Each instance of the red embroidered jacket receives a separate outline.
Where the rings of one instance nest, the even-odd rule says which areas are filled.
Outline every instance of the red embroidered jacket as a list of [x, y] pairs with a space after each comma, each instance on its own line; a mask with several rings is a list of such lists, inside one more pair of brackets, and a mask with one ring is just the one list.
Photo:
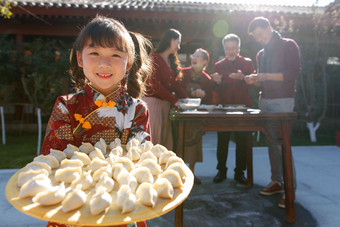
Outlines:
[[84, 89], [78, 93], [61, 96], [57, 98], [55, 105], [49, 120], [41, 152], [42, 154], [46, 154], [50, 153], [50, 148], [64, 150], [69, 143], [79, 147], [83, 142], [87, 142], [94, 144], [103, 138], [107, 144], [113, 141], [117, 138], [121, 139], [122, 144], [126, 144], [129, 139], [136, 136], [143, 140], [150, 140], [149, 114], [146, 106], [141, 100], [133, 98], [124, 92], [124, 88], [120, 88], [106, 97], [95, 90], [90, 85], [86, 85]]

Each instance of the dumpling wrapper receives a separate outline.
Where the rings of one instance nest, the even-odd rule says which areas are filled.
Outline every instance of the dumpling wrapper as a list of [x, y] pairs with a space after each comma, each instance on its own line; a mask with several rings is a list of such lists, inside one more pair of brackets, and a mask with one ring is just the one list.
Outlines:
[[115, 138], [115, 140], [111, 142], [109, 146], [110, 150], [111, 150], [117, 147], [121, 147], [121, 140], [119, 138]]
[[36, 162], [40, 162], [48, 164], [51, 168], [51, 169], [55, 169], [59, 167], [59, 162], [54, 156], [46, 155], [40, 155], [36, 157], [35, 157], [33, 161]]
[[66, 158], [67, 158], [66, 154], [63, 152], [59, 150], [53, 149], [51, 147], [49, 155], [53, 156], [57, 159], [59, 163]]
[[90, 158], [87, 154], [80, 152], [75, 151], [72, 157], [71, 156], [71, 160], [77, 160], [77, 159], [81, 161], [82, 161], [83, 165], [85, 165], [85, 166], [90, 164], [91, 163], [91, 159]]
[[101, 188], [100, 188], [93, 196], [90, 200], [89, 204], [90, 206], [90, 211], [92, 215], [97, 215], [101, 213], [106, 210], [110, 206], [112, 202], [112, 198], [110, 194], [106, 191]]
[[140, 167], [145, 167], [149, 168], [152, 175], [157, 175], [161, 173], [162, 171], [162, 170], [159, 164], [153, 160], [151, 159], [145, 159], [144, 161], [140, 163]]
[[133, 211], [136, 207], [136, 197], [131, 191], [128, 185], [122, 185], [118, 191], [117, 194], [117, 198], [116, 202], [118, 206], [122, 211], [122, 215], [123, 214]]
[[102, 160], [105, 160], [105, 158], [102, 152], [99, 148], [95, 147], [93, 151], [89, 154], [89, 156], [91, 159], [92, 161], [94, 158], [98, 158]]
[[105, 160], [99, 159], [101, 158], [95, 157], [97, 158], [94, 158], [91, 162], [89, 166], [89, 168], [93, 173], [97, 170], [108, 165], [109, 163]]
[[50, 175], [52, 171], [52, 170], [50, 166], [46, 163], [42, 162], [36, 162], [32, 161], [34, 162], [29, 163], [23, 168], [22, 172], [29, 170], [38, 170], [43, 169], [47, 170]]
[[156, 163], [158, 160], [157, 158], [151, 151], [148, 151], [144, 152], [140, 157], [139, 163], [140, 161], [140, 163], [145, 160], [147, 159], [151, 159], [155, 161]]
[[50, 175], [46, 169], [40, 169], [36, 170], [32, 169], [28, 169], [28, 170], [20, 172], [18, 176], [17, 186], [21, 187], [24, 184], [28, 181], [32, 179], [32, 178], [41, 174], [46, 176], [47, 177]]
[[94, 146], [94, 148], [98, 148], [102, 153], [103, 154], [105, 155], [107, 151], [107, 145], [104, 139], [100, 138], [100, 142], [99, 140]]
[[119, 146], [118, 146], [114, 148], [110, 151], [110, 152], [109, 156], [114, 156], [121, 157], [123, 154], [123, 148]]
[[56, 186], [54, 186], [45, 191], [41, 192], [40, 192], [33, 197], [32, 201], [41, 205], [46, 206], [54, 205], [59, 203], [65, 198], [66, 192], [65, 186], [63, 182], [60, 185]]
[[70, 168], [80, 167], [80, 168], [84, 166], [82, 165], [84, 165], [82, 161], [78, 159], [64, 159], [60, 164], [60, 169], [65, 168], [72, 167]]
[[153, 207], [156, 205], [158, 195], [156, 190], [152, 187], [152, 184], [148, 183], [142, 183], [138, 188], [136, 192], [136, 196], [137, 200], [138, 201], [144, 205], [148, 206]]
[[74, 189], [67, 194], [65, 198], [62, 202], [62, 211], [65, 212], [69, 212], [69, 211], [77, 209], [81, 207], [85, 204], [86, 200], [86, 196], [85, 192], [81, 190], [81, 186], [82, 187], [79, 183]]
[[66, 167], [68, 168], [64, 168], [56, 170], [55, 174], [55, 178], [56, 182], [60, 182], [71, 183], [75, 180], [79, 178], [82, 174], [82, 168], [80, 167]]
[[153, 146], [151, 150], [152, 154], [153, 153], [158, 159], [162, 153], [168, 150], [167, 149], [165, 146], [158, 144], [157, 144]]
[[138, 147], [140, 148], [140, 149], [142, 153], [149, 151], [151, 151], [152, 147], [153, 147], [153, 143], [150, 141], [146, 141]]
[[172, 199], [174, 195], [174, 190], [172, 185], [168, 179], [164, 178], [158, 178], [153, 185], [153, 187], [157, 192], [159, 197], [162, 198], [168, 199]]
[[90, 143], [86, 143], [82, 142], [82, 144], [79, 148], [79, 151], [84, 153], [88, 155], [88, 154], [94, 150], [94, 148], [92, 144]]
[[139, 150], [138, 147], [133, 147], [129, 149], [126, 155], [126, 157], [133, 161], [138, 161], [140, 158], [140, 154], [138, 150]]
[[128, 151], [133, 147], [137, 147], [137, 149], [140, 143], [139, 140], [138, 140], [134, 138], [133, 138], [127, 142], [126, 146], [126, 150]]
[[160, 165], [165, 164], [167, 163], [169, 158], [171, 157], [175, 157], [177, 155], [172, 151], [166, 150], [168, 151], [165, 151], [160, 155], [159, 162]]
[[121, 163], [125, 169], [129, 172], [134, 168], [134, 165], [132, 161], [126, 157], [121, 157], [116, 160], [116, 164]]
[[179, 174], [179, 173], [172, 169], [168, 169], [163, 172], [163, 173], [159, 175], [159, 178], [165, 178], [170, 181], [171, 185], [172, 183], [173, 188], [181, 188], [183, 187], [183, 183]]
[[95, 182], [99, 181], [102, 176], [103, 173], [107, 174], [110, 177], [112, 177], [112, 169], [110, 165], [106, 165], [108, 166], [102, 167], [94, 172], [93, 175], [93, 179]]
[[28, 181], [20, 188], [18, 196], [20, 198], [32, 197], [36, 195], [36, 194], [40, 192], [45, 191], [51, 187], [52, 187], [50, 179], [47, 176], [43, 175], [39, 175], [35, 177]]
[[176, 156], [173, 156], [169, 157], [169, 158], [166, 164], [165, 169], [167, 169], [171, 164], [175, 163], [179, 163], [184, 164], [184, 161], [180, 158]]
[[140, 184], [145, 182], [149, 183], [153, 183], [154, 181], [153, 175], [151, 173], [150, 169], [146, 167], [139, 167], [135, 169], [134, 169], [131, 171], [131, 175], [135, 177], [138, 183], [140, 183]]
[[79, 184], [83, 185], [82, 186], [81, 190], [86, 190], [92, 187], [93, 185], [93, 177], [91, 175], [91, 170], [88, 171], [84, 173], [78, 178], [71, 183], [71, 187], [74, 188]]
[[181, 179], [185, 179], [186, 177], [185, 166], [186, 165], [179, 162], [176, 162], [172, 164], [166, 169], [172, 169], [179, 173], [179, 174], [181, 178]]
[[79, 148], [71, 144], [66, 145], [68, 146], [62, 151], [65, 153], [67, 157], [67, 158], [71, 158], [73, 155], [75, 151], [79, 151]]
[[114, 180], [105, 173], [103, 173], [102, 177], [100, 179], [97, 183], [95, 188], [96, 188], [97, 192], [98, 191], [100, 187], [105, 188], [103, 189], [107, 192], [111, 192], [113, 190], [114, 186]]

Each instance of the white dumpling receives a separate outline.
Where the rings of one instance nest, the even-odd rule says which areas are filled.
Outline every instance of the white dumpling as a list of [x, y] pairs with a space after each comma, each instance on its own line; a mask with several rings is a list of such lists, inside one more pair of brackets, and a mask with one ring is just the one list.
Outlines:
[[92, 215], [97, 215], [101, 213], [107, 209], [111, 204], [112, 202], [112, 198], [110, 194], [106, 191], [101, 188], [93, 195], [93, 196], [90, 200], [89, 204], [90, 206], [90, 211]]
[[87, 154], [88, 154], [94, 150], [94, 148], [92, 144], [90, 143], [86, 143], [82, 142], [82, 144], [79, 148], [79, 151], [84, 153]]
[[120, 186], [124, 185], [128, 185], [133, 193], [136, 191], [138, 184], [137, 179], [133, 176], [131, 176], [129, 172], [124, 171], [120, 171], [122, 172], [117, 176], [117, 181], [120, 185]]
[[99, 158], [94, 158], [91, 162], [89, 166], [89, 169], [93, 172], [94, 172], [100, 168], [107, 166], [109, 163], [105, 160], [103, 160]]
[[173, 188], [182, 188], [183, 184], [183, 183], [179, 174], [179, 173], [172, 169], [167, 169], [167, 170], [163, 172], [163, 173], [159, 175], [159, 178], [165, 178], [170, 181], [171, 185], [172, 183]]
[[123, 148], [119, 146], [116, 147], [111, 150], [109, 155], [111, 156], [113, 155], [119, 157], [121, 157], [123, 154]]
[[157, 199], [158, 195], [156, 190], [154, 188], [153, 190], [152, 184], [148, 183], [142, 183], [138, 188], [136, 192], [136, 196], [137, 200], [138, 201], [144, 205], [152, 207], [154, 207], [157, 201]]
[[113, 170], [113, 177], [116, 181], [118, 176], [122, 171], [123, 171], [127, 173], [129, 173], [124, 167], [122, 163], [115, 163], [112, 168]]
[[100, 149], [104, 155], [105, 153], [106, 155], [107, 149], [107, 145], [104, 139], [100, 138], [100, 141], [97, 142], [94, 146], [94, 147]]
[[50, 166], [46, 163], [42, 162], [30, 162], [32, 163], [28, 163], [23, 169], [22, 172], [30, 170], [38, 170], [43, 169], [47, 170], [50, 175], [52, 171]]
[[169, 158], [177, 155], [172, 151], [166, 150], [168, 151], [164, 151], [161, 155], [159, 159], [159, 163], [160, 165], [162, 164], [166, 164]]
[[138, 150], [138, 147], [133, 147], [129, 149], [126, 155], [126, 157], [133, 161], [138, 161], [140, 158], [140, 154]]
[[113, 190], [114, 184], [114, 180], [105, 173], [103, 173], [102, 177], [100, 179], [97, 183], [95, 187], [97, 191], [101, 187], [102, 187], [106, 190], [104, 191], [111, 192]]
[[64, 159], [60, 164], [60, 168], [75, 167], [81, 167], [83, 166], [83, 162], [80, 160], [76, 159], [70, 160], [72, 159]]
[[167, 169], [171, 164], [175, 163], [179, 163], [184, 164], [184, 161], [180, 158], [176, 156], [173, 156], [169, 157], [169, 158], [166, 164], [165, 169]]
[[128, 151], [133, 147], [137, 147], [137, 149], [140, 143], [137, 139], [133, 138], [126, 144], [126, 150]]
[[158, 178], [153, 185], [153, 187], [157, 192], [159, 197], [162, 198], [168, 199], [172, 199], [174, 195], [174, 190], [172, 185], [169, 180], [168, 180], [165, 178]]
[[47, 164], [52, 168], [50, 169], [55, 169], [59, 167], [59, 162], [54, 156], [46, 155], [40, 155], [34, 158], [35, 163], [36, 162], [42, 162]]
[[127, 169], [129, 173], [134, 167], [134, 166], [133, 162], [129, 159], [125, 157], [121, 157], [116, 160], [116, 164], [121, 163], [125, 169]]
[[183, 179], [186, 177], [185, 164], [179, 163], [181, 162], [177, 162], [172, 164], [166, 169], [172, 169], [179, 173], [179, 174], [182, 180]]
[[61, 202], [65, 197], [66, 193], [66, 191], [64, 183], [62, 182], [60, 185], [52, 187], [45, 191], [41, 192], [40, 192], [33, 197], [32, 201], [41, 205], [47, 206], [52, 205], [54, 205]]
[[86, 190], [92, 187], [93, 183], [93, 177], [91, 175], [91, 170], [84, 172], [81, 176], [72, 182], [71, 187], [74, 188], [77, 186], [75, 185], [81, 184], [82, 186], [81, 190]]
[[32, 197], [36, 195], [36, 194], [40, 192], [45, 191], [51, 187], [52, 187], [50, 179], [47, 176], [43, 175], [39, 175], [35, 177], [25, 183], [20, 189], [18, 196], [20, 198]]
[[131, 192], [129, 186], [125, 185], [124, 185], [118, 190], [117, 195], [117, 203], [118, 207], [122, 210], [122, 214], [124, 214], [130, 212], [134, 210], [136, 206], [136, 196], [132, 193]]
[[145, 141], [144, 143], [139, 146], [139, 149], [140, 147], [142, 153], [149, 151], [151, 151], [151, 150], [153, 146], [152, 142], [150, 141]]
[[98, 158], [104, 160], [105, 160], [105, 158], [102, 152], [99, 148], [95, 147], [93, 151], [89, 154], [89, 156], [91, 159], [92, 161], [94, 158]]
[[73, 154], [75, 151], [79, 151], [79, 148], [71, 144], [66, 145], [68, 146], [62, 151], [66, 154], [67, 158], [71, 158]]
[[51, 148], [50, 150], [50, 154], [49, 155], [53, 156], [57, 159], [59, 163], [67, 157], [65, 153], [59, 150], [56, 150]]
[[17, 186], [21, 187], [22, 185], [34, 177], [39, 175], [41, 174], [46, 176], [47, 177], [50, 175], [46, 169], [37, 169], [39, 170], [28, 169], [28, 170], [20, 172], [18, 176]]
[[110, 156], [106, 158], [105, 161], [107, 162], [112, 166], [113, 166], [118, 158], [119, 157], [114, 156]]
[[153, 160], [151, 159], [145, 159], [144, 161], [140, 163], [140, 167], [145, 167], [149, 168], [152, 175], [157, 175], [162, 172], [162, 170], [159, 164]]
[[65, 198], [62, 202], [62, 211], [64, 212], [68, 212], [75, 209], [82, 207], [85, 204], [86, 200], [86, 196], [85, 192], [81, 190], [82, 185], [77, 185], [76, 188], [75, 188], [67, 194]]
[[55, 178], [56, 182], [60, 182], [71, 183], [75, 180], [79, 178], [82, 174], [82, 170], [81, 167], [66, 167], [68, 168], [64, 168], [56, 170], [55, 174]]
[[143, 153], [140, 158], [139, 162], [141, 162], [147, 159], [151, 159], [155, 161], [156, 162], [157, 162], [157, 158], [151, 151], [147, 151]]
[[134, 168], [131, 172], [131, 175], [135, 177], [138, 183], [145, 183], [143, 182], [153, 183], [154, 181], [153, 175], [151, 173], [149, 168], [145, 167], [139, 167], [135, 169]]
[[119, 138], [115, 138], [115, 140], [111, 142], [109, 146], [110, 150], [111, 150], [117, 147], [121, 147], [121, 140]]
[[91, 162], [91, 160], [87, 154], [80, 152], [75, 151], [72, 157], [71, 156], [71, 160], [77, 160], [77, 159], [83, 162], [84, 165], [89, 165]]
[[110, 165], [106, 165], [108, 166], [102, 167], [100, 168], [93, 173], [93, 179], [95, 182], [99, 181], [99, 180], [101, 177], [103, 173], [105, 173], [110, 177], [112, 177], [112, 169]]
[[153, 146], [151, 150], [152, 154], [153, 153], [158, 159], [162, 153], [168, 150], [167, 149], [167, 148], [162, 145], [158, 144], [157, 144]]

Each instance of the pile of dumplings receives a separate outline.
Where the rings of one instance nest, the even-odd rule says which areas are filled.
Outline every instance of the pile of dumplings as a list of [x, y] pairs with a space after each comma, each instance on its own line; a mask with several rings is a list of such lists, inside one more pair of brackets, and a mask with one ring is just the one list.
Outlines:
[[93, 146], [89, 143], [84, 143], [79, 147], [69, 144], [64, 151], [51, 149], [49, 155], [42, 155], [35, 157], [33, 161], [25, 166], [19, 174], [17, 183], [20, 198], [32, 198], [33, 202], [42, 206], [61, 205], [62, 212], [68, 212], [82, 208], [86, 203], [90, 208], [91, 215], [106, 213], [111, 207], [118, 207], [122, 214], [135, 211], [137, 204], [149, 207], [155, 207], [159, 198], [166, 199], [173, 199], [176, 189], [181, 191], [186, 177], [185, 164], [181, 158], [177, 157], [175, 153], [158, 144], [154, 146], [149, 140], [141, 144], [138, 139], [133, 138], [126, 145], [126, 150], [122, 148], [120, 138], [108, 144], [102, 139]]

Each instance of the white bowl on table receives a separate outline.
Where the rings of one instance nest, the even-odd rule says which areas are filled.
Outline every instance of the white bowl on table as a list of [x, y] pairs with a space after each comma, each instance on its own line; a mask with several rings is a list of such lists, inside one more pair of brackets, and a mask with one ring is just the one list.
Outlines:
[[201, 103], [201, 99], [199, 98], [186, 98], [184, 99], [180, 99], [178, 100], [179, 106], [182, 110], [193, 110], [197, 109], [200, 105]]

